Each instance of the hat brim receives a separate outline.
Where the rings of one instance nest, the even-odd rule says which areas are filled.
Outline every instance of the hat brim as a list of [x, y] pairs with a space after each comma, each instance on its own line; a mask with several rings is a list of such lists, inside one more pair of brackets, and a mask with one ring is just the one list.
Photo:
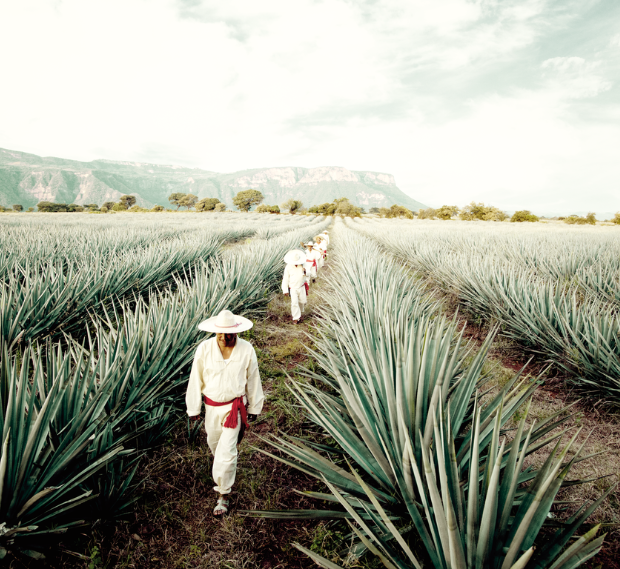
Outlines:
[[231, 334], [232, 333], [237, 334], [248, 330], [253, 327], [253, 322], [245, 317], [234, 315], [236, 325], [233, 327], [218, 327], [215, 322], [218, 316], [212, 317], [202, 322], [198, 325], [198, 329], [206, 332]]
[[305, 253], [300, 251], [294, 250], [288, 252], [284, 257], [284, 263], [289, 264], [299, 265], [305, 263], [306, 257]]

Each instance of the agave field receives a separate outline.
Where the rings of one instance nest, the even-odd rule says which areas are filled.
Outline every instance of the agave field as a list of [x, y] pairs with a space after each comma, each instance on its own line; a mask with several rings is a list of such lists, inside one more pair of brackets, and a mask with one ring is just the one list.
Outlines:
[[[265, 453], [324, 482], [331, 493], [306, 492], [307, 496], [332, 504], [327, 510], [252, 512], [255, 516], [284, 519], [345, 518], [350, 527], [347, 549], [339, 554], [344, 566], [296, 543], [297, 547], [325, 569], [347, 566], [367, 551], [389, 569], [430, 567], [507, 569], [527, 567], [565, 569], [580, 566], [598, 552], [603, 542], [597, 525], [578, 537], [577, 530], [613, 489], [613, 485], [594, 502], [584, 504], [550, 533], [551, 510], [563, 507], [557, 492], [582, 480], [569, 480], [572, 466], [589, 458], [586, 439], [576, 444], [580, 431], [572, 425], [566, 408], [538, 422], [529, 417], [529, 407], [540, 380], [518, 372], [497, 392], [489, 395], [484, 364], [498, 328], [493, 329], [479, 349], [464, 340], [456, 320], [448, 320], [416, 274], [403, 265], [398, 244], [417, 250], [421, 243], [414, 232], [387, 230], [381, 222], [347, 222], [336, 221], [335, 263], [329, 278], [332, 285], [325, 297], [312, 353], [317, 369], [305, 371], [308, 381], [290, 383], [299, 404], [332, 443], [319, 445], [315, 440], [273, 435], [263, 440], [278, 452], [262, 449]], [[467, 244], [461, 248], [461, 234], [450, 242], [467, 256]], [[534, 453], [547, 457], [539, 467], [529, 460]], [[431, 256], [432, 243], [426, 243], [423, 250]], [[385, 254], [386, 247], [394, 247], [395, 255]]]
[[[3, 220], [0, 226], [0, 428], [2, 435], [0, 465], [0, 558], [10, 549], [40, 558], [39, 545], [59, 539], [67, 530], [96, 519], [113, 518], [124, 513], [135, 498], [133, 490], [137, 463], [146, 451], [164, 440], [181, 408], [188, 368], [199, 338], [197, 323], [224, 308], [246, 315], [260, 313], [279, 281], [286, 251], [312, 237], [331, 223], [321, 218], [300, 218], [228, 213], [203, 215], [55, 215]], [[230, 248], [229, 243], [250, 238], [249, 242]]]
[[[284, 254], [332, 224], [329, 269], [308, 347], [311, 365], [289, 383], [293, 398], [314, 427], [306, 438], [271, 432], [258, 450], [319, 480], [324, 490], [304, 493], [325, 506], [310, 510], [248, 512], [262, 518], [334, 520], [347, 525], [346, 548], [329, 559], [298, 543], [295, 547], [326, 569], [377, 562], [388, 568], [571, 569], [589, 561], [603, 546], [600, 527], [582, 525], [615, 488], [612, 484], [594, 500], [582, 504], [558, 522], [556, 514], [566, 507], [562, 491], [587, 481], [570, 477], [572, 468], [594, 456], [567, 407], [536, 421], [529, 410], [542, 379], [520, 371], [493, 388], [487, 358], [497, 334], [506, 334], [564, 369], [576, 386], [616, 403], [620, 394], [619, 324], [620, 292], [620, 245], [606, 228], [569, 228], [366, 219], [333, 221], [322, 217], [183, 213], [155, 214], [12, 216], [0, 221], [0, 559], [11, 549], [35, 558], [72, 528], [125, 515], [135, 502], [138, 466], [145, 455], [163, 442], [183, 411], [184, 389], [195, 347], [203, 337], [196, 324], [225, 308], [259, 319], [280, 284]], [[491, 322], [489, 334], [479, 347], [467, 340], [457, 318], [448, 318], [430, 285], [456, 297], [470, 316]]]
[[564, 225], [496, 224], [473, 223], [465, 224], [448, 224], [430, 221], [389, 224], [381, 220], [364, 220], [360, 222], [350, 222], [350, 226], [379, 243], [383, 248], [426, 277], [443, 292], [454, 295], [473, 318], [501, 323], [502, 333], [521, 343], [530, 351], [541, 355], [563, 369], [571, 383], [588, 395], [602, 398], [610, 405], [620, 405], [620, 240], [615, 227], [569, 227]]

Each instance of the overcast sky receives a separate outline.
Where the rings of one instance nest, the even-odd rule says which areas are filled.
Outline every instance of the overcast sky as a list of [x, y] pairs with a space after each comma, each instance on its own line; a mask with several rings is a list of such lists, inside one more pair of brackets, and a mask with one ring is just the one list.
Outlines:
[[392, 173], [402, 191], [432, 206], [482, 201], [510, 210], [527, 208], [539, 211], [620, 210], [620, 3], [616, 0], [479, 0], [21, 0], [0, 3], [0, 147], [81, 160], [102, 158], [195, 166], [219, 172], [274, 166], [333, 166]]

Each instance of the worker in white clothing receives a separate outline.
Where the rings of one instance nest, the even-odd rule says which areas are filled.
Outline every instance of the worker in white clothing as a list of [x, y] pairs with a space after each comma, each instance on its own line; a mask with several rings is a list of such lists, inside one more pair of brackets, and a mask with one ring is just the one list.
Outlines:
[[330, 242], [330, 240], [329, 235], [327, 230], [325, 230], [322, 234], [324, 237], [328, 246], [329, 246]]
[[306, 261], [306, 257], [305, 253], [299, 250], [293, 250], [288, 252], [284, 258], [286, 265], [284, 272], [282, 283], [282, 290], [285, 295], [290, 295], [291, 301], [291, 310], [293, 322], [298, 325], [301, 321], [301, 314], [304, 310], [307, 299], [308, 286], [304, 266]]
[[317, 242], [319, 246], [320, 252], [322, 256], [323, 263], [324, 265], [327, 255], [327, 241], [323, 235], [322, 235], [317, 238]]
[[234, 314], [227, 309], [218, 315], [202, 322], [197, 328], [217, 335], [204, 341], [198, 346], [194, 359], [186, 394], [187, 414], [194, 420], [200, 419], [203, 401], [205, 405], [205, 426], [207, 434], [207, 441], [214, 458], [212, 472], [218, 498], [213, 515], [220, 518], [228, 512], [229, 504], [228, 497], [236, 478], [237, 458], [237, 445], [244, 431], [262, 410], [264, 399], [255, 350], [250, 343], [237, 337], [238, 333], [248, 330], [254, 326], [250, 320]]
[[323, 251], [321, 248], [320, 243], [321, 240], [319, 236], [315, 239], [315, 243], [313, 247], [313, 248], [317, 257], [317, 261], [318, 267], [319, 270], [323, 268], [324, 264]]
[[306, 260], [305, 264], [306, 274], [308, 281], [316, 282], [315, 281], [318, 275], [318, 253], [314, 249], [314, 242], [311, 241], [305, 244], [306, 254]]

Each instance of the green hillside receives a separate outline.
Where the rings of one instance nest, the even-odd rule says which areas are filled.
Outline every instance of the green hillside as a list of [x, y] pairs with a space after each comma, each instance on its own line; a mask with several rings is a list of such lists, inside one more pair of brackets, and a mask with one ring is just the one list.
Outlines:
[[232, 208], [232, 197], [239, 191], [250, 188], [259, 189], [265, 196], [265, 203], [280, 204], [290, 198], [300, 199], [306, 207], [327, 202], [339, 197], [348, 197], [352, 203], [366, 208], [388, 206], [395, 203], [416, 210], [425, 206], [402, 192], [396, 185], [392, 175], [365, 171], [352, 171], [339, 167], [304, 168], [290, 167], [256, 169], [224, 174], [193, 168], [143, 163], [100, 160], [85, 162], [49, 157], [42, 157], [17, 151], [0, 149], [0, 204], [6, 206], [19, 203], [26, 207], [34, 206], [40, 201], [50, 201], [81, 204], [96, 203], [100, 205], [106, 201], [118, 201], [121, 195], [134, 194], [139, 205], [149, 208], [157, 204], [169, 206], [168, 197], [173, 192], [191, 193], [199, 197], [216, 197]]

